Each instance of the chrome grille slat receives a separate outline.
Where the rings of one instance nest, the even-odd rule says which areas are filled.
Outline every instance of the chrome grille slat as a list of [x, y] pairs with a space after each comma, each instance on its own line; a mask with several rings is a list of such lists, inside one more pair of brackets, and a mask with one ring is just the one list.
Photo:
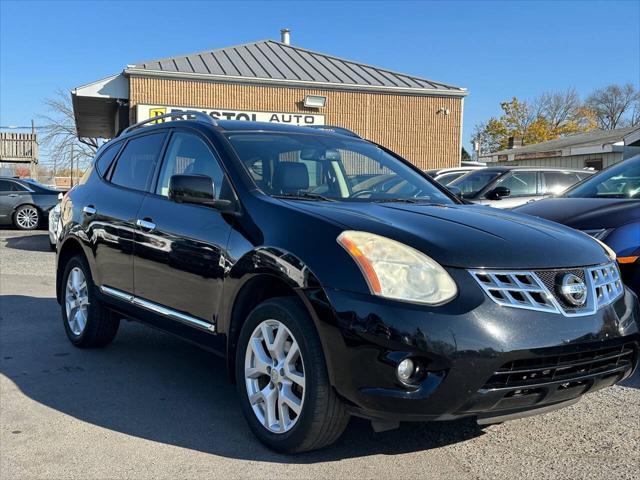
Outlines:
[[[594, 314], [599, 309], [617, 300], [624, 292], [618, 268], [614, 261], [608, 264], [592, 267], [534, 271], [494, 270], [479, 269], [468, 270], [490, 299], [501, 306], [561, 314], [568, 317]], [[555, 284], [555, 279], [559, 276], [568, 273], [574, 274], [584, 281], [588, 289], [587, 300], [583, 306], [578, 307], [568, 304], [566, 299], [560, 295]]]

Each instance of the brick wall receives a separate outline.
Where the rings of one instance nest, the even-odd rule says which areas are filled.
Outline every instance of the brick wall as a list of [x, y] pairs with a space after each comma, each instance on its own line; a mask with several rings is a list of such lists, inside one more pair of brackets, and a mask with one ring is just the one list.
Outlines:
[[[460, 158], [461, 144], [462, 99], [456, 98], [386, 94], [248, 85], [169, 79], [160, 79], [131, 76], [130, 81], [130, 108], [133, 113], [137, 104], [141, 104], [262, 111], [325, 114], [325, 123], [345, 127], [398, 153], [423, 169], [458, 166]], [[326, 95], [328, 99], [326, 107], [321, 109], [311, 109], [303, 107], [302, 102], [306, 94]], [[435, 114], [442, 107], [449, 109], [450, 115]]]

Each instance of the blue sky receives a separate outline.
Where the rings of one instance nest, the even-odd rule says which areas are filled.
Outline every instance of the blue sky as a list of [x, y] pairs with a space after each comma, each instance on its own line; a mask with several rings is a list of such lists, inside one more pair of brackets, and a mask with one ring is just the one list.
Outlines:
[[575, 87], [581, 95], [611, 83], [640, 83], [640, 1], [506, 2], [364, 2], [150, 2], [45, 2], [0, 0], [0, 125], [25, 125], [43, 111], [42, 100], [59, 88], [69, 89], [121, 71], [127, 63], [227, 46], [268, 38], [278, 39], [280, 27], [292, 29], [292, 44], [468, 88], [470, 93], [465, 102], [464, 137], [466, 147], [475, 124], [499, 113], [499, 102], [512, 97], [532, 98], [545, 91]]

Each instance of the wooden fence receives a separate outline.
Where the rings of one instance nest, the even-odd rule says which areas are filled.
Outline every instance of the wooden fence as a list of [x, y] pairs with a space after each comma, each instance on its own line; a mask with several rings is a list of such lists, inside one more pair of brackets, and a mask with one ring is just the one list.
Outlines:
[[37, 163], [38, 159], [38, 151], [37, 134], [28, 133], [0, 132], [0, 161], [11, 162]]

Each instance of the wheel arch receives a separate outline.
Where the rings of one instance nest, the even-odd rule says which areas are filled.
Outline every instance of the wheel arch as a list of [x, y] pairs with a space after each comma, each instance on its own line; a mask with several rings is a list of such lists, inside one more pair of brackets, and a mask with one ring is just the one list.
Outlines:
[[[240, 331], [250, 312], [261, 303], [269, 299], [281, 297], [294, 297], [308, 314], [311, 319], [323, 347], [330, 381], [333, 377], [326, 353], [325, 343], [319, 327], [320, 320], [307, 295], [308, 290], [317, 291], [322, 289], [316, 277], [304, 263], [291, 254], [281, 251], [274, 256], [275, 249], [260, 248], [248, 253], [234, 265], [225, 283], [225, 296], [228, 300], [224, 306], [218, 319], [218, 331], [226, 334], [226, 349], [227, 367], [231, 381], [235, 383], [235, 374], [234, 363]], [[280, 262], [283, 257], [290, 261]]]
[[57, 257], [56, 278], [56, 297], [59, 304], [61, 300], [61, 285], [65, 267], [68, 261], [73, 257], [79, 254], [83, 255], [87, 259], [93, 280], [96, 281], [96, 275], [94, 263], [80, 239], [74, 236], [69, 236], [62, 242], [58, 249]]

